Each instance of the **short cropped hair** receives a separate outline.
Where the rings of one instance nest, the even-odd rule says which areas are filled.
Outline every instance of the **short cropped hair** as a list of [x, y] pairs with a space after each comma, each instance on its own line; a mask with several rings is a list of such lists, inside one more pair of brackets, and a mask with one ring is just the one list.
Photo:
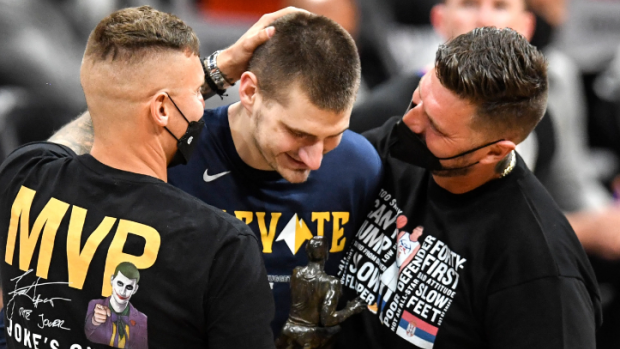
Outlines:
[[122, 262], [117, 266], [113, 275], [113, 278], [117, 276], [120, 271], [126, 278], [130, 279], [135, 279], [138, 284], [140, 279], [140, 274], [138, 269], [137, 269], [133, 263], [129, 262]]
[[294, 84], [298, 84], [309, 99], [311, 103], [320, 109], [341, 112], [347, 109], [353, 104], [360, 81], [360, 62], [358, 52], [354, 42], [349, 33], [335, 22], [323, 16], [305, 13], [296, 13], [281, 17], [272, 23], [276, 30], [272, 38], [255, 50], [248, 69], [256, 75], [261, 93], [268, 100], [274, 100], [282, 104], [287, 104], [287, 92]]
[[143, 6], [135, 8], [127, 8], [116, 11], [102, 20], [91, 33], [86, 46], [85, 57], [97, 60], [106, 60], [109, 56], [113, 60], [119, 59], [129, 61], [140, 58], [145, 53], [166, 50], [187, 51], [199, 56], [199, 40], [193, 30], [180, 19], [174, 15], [158, 11], [149, 6]]
[[548, 89], [547, 72], [547, 62], [544, 56], [522, 36], [512, 29], [501, 29], [486, 27], [475, 29], [469, 33], [463, 34], [440, 46], [437, 52], [435, 62], [436, 74], [442, 85], [460, 97], [476, 106], [476, 114], [472, 121], [472, 128], [502, 136], [515, 137], [517, 142], [523, 141], [534, 128], [545, 113]]

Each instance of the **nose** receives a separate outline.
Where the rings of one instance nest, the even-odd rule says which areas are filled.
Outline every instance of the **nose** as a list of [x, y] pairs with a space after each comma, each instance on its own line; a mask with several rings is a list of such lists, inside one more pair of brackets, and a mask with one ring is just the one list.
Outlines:
[[300, 148], [299, 153], [299, 157], [302, 162], [311, 170], [318, 170], [321, 164], [323, 156], [323, 142], [317, 142], [314, 144], [310, 145]]
[[410, 128], [413, 133], [419, 134], [423, 133], [424, 127], [421, 113], [419, 105], [414, 108], [410, 109], [403, 117], [403, 122]]

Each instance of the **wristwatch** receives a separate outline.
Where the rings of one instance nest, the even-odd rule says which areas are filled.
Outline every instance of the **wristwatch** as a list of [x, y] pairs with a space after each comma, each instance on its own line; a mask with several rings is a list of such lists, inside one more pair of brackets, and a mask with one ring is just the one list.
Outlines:
[[214, 92], [221, 96], [225, 93], [226, 89], [231, 86], [234, 86], [234, 84], [227, 80], [224, 74], [222, 73], [217, 65], [217, 58], [221, 51], [217, 50], [203, 61], [203, 67], [205, 74], [205, 81]]

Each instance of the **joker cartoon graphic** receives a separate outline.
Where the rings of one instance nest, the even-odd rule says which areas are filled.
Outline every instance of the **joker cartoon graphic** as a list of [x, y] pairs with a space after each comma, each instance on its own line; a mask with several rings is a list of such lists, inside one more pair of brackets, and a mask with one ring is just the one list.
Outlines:
[[129, 302], [132, 296], [137, 292], [140, 275], [138, 270], [132, 263], [124, 262], [117, 266], [111, 278], [112, 288], [112, 295], [104, 299], [94, 299], [89, 302], [85, 324], [85, 333], [87, 338], [94, 343], [104, 344], [115, 348], [138, 349], [148, 349], [147, 328], [147, 316], [137, 310]]

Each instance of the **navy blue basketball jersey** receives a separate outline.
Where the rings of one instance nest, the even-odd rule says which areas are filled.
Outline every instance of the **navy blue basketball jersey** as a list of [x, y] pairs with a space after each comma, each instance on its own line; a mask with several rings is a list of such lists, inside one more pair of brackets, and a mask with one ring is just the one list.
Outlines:
[[337, 275], [339, 262], [356, 231], [364, 219], [363, 215], [370, 209], [378, 192], [382, 171], [381, 161], [376, 151], [366, 139], [352, 131], [345, 131], [339, 146], [325, 155], [319, 170], [311, 172], [306, 183], [291, 184], [274, 171], [258, 170], [247, 165], [239, 156], [234, 145], [228, 119], [228, 106], [206, 111], [203, 117], [206, 125], [194, 155], [188, 164], [169, 169], [169, 182], [209, 204], [225, 211], [243, 221], [252, 229], [259, 239], [269, 279], [276, 303], [276, 315], [272, 324], [274, 335], [278, 335], [288, 315], [290, 306], [290, 276], [294, 267], [307, 264], [305, 242], [317, 235], [324, 235], [331, 253], [325, 267], [328, 274]]

